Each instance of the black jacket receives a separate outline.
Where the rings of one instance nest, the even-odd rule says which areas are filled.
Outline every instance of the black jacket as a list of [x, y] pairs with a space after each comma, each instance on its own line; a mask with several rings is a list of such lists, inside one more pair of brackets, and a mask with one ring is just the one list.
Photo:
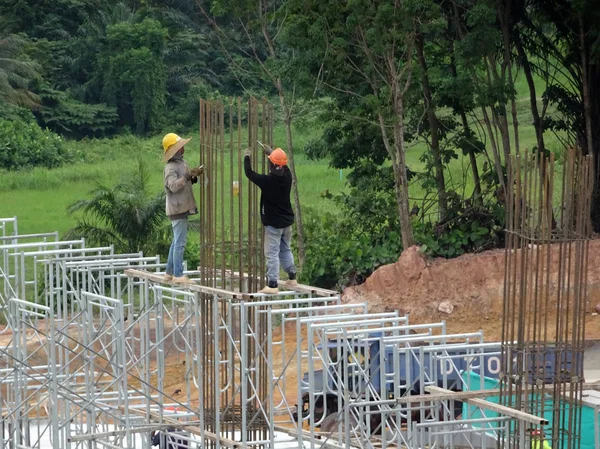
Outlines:
[[294, 215], [290, 200], [292, 181], [291, 173], [287, 165], [283, 169], [283, 175], [279, 176], [271, 174], [267, 175], [258, 174], [252, 170], [250, 157], [244, 157], [244, 167], [246, 176], [261, 189], [260, 207], [261, 211], [261, 220], [263, 225], [281, 229], [289, 226], [294, 223]]

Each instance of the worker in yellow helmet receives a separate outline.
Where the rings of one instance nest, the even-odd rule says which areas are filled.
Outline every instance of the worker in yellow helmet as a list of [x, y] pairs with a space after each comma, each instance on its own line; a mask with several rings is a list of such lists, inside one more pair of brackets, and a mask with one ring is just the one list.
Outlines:
[[192, 138], [183, 139], [176, 134], [170, 133], [164, 136], [162, 143], [164, 152], [163, 160], [166, 164], [163, 171], [164, 179], [164, 186], [166, 193], [166, 214], [171, 222], [173, 233], [173, 240], [170, 248], [167, 262], [166, 273], [164, 278], [166, 282], [188, 283], [192, 281], [183, 274], [183, 256], [187, 238], [188, 216], [198, 213], [196, 201], [193, 194], [192, 184], [197, 182], [199, 177], [203, 172], [203, 167], [189, 168], [183, 157], [186, 145]]

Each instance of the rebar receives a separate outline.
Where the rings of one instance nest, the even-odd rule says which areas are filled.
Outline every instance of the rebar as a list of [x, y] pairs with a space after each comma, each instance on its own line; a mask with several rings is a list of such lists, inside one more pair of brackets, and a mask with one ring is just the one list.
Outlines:
[[[583, 377], [583, 358], [587, 296], [587, 272], [589, 243], [592, 233], [590, 214], [593, 175], [591, 156], [581, 156], [574, 148], [564, 152], [564, 159], [558, 164], [553, 154], [548, 156], [537, 153], [514, 156], [508, 162], [505, 271], [502, 339], [503, 357], [501, 383], [501, 403], [545, 418], [550, 422], [546, 428], [536, 429], [516, 421], [500, 436], [503, 447], [529, 449], [531, 442], [543, 439], [554, 449], [578, 449], [581, 441], [581, 401]], [[562, 169], [562, 179], [557, 183], [554, 174], [557, 169]], [[552, 385], [552, 391], [548, 391], [546, 384]], [[542, 430], [539, 435], [533, 430]]]
[[[260, 222], [259, 189], [246, 178], [243, 172], [243, 153], [247, 147], [252, 149], [252, 166], [256, 172], [265, 172], [265, 156], [257, 149], [257, 141], [261, 139], [271, 145], [273, 123], [271, 105], [267, 102], [249, 98], [247, 109], [243, 110], [241, 100], [229, 100], [227, 107], [221, 102], [200, 100], [200, 164], [204, 166], [207, 174], [200, 184], [200, 268], [202, 285], [238, 292], [252, 292], [257, 290], [265, 279], [262, 226]], [[257, 346], [244, 346], [248, 335], [243, 332], [243, 322], [260, 318], [252, 331], [263, 347], [267, 337], [266, 323], [253, 307], [247, 310], [235, 301], [201, 293], [202, 336], [201, 340], [203, 373], [201, 397], [206, 411], [204, 423], [206, 430], [234, 439], [240, 431], [240, 423], [250, 423], [248, 427], [241, 429], [245, 438], [254, 441], [268, 438], [265, 419], [246, 419], [247, 415], [254, 415], [267, 394], [266, 368], [264, 358], [256, 356]], [[239, 393], [256, 384], [253, 401], [243, 403]], [[242, 358], [234, 353], [240, 344], [246, 348]], [[220, 443], [207, 442], [209, 448]], [[243, 143], [243, 134], [247, 134], [247, 141]], [[254, 365], [254, 360], [260, 361], [259, 365]], [[239, 377], [244, 371], [247, 376]]]

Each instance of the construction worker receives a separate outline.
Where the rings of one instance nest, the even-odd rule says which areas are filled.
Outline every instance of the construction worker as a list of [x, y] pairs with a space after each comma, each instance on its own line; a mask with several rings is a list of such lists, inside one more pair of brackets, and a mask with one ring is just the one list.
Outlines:
[[530, 429], [531, 441], [531, 449], [552, 449], [550, 443], [545, 439], [545, 435], [543, 431], [539, 429]]
[[248, 148], [245, 153], [244, 162], [245, 174], [251, 182], [258, 186], [261, 190], [260, 206], [261, 220], [264, 226], [265, 233], [264, 238], [264, 251], [267, 268], [267, 285], [258, 293], [273, 294], [278, 294], [278, 286], [280, 263], [289, 278], [284, 285], [291, 287], [296, 286], [296, 268], [290, 246], [291, 236], [292, 231], [291, 227], [294, 222], [294, 214], [290, 200], [292, 181], [292, 176], [287, 164], [287, 156], [283, 150], [279, 148], [272, 150], [268, 147], [263, 147], [265, 153], [268, 158], [269, 174], [264, 176], [253, 171], [251, 165], [252, 149]]
[[197, 206], [192, 189], [192, 184], [198, 182], [198, 178], [203, 172], [203, 167], [189, 168], [183, 157], [185, 150], [185, 146], [192, 138], [182, 139], [176, 134], [170, 133], [165, 135], [162, 142], [164, 152], [163, 161], [167, 163], [164, 168], [164, 185], [166, 193], [166, 214], [171, 222], [173, 233], [173, 239], [169, 252], [164, 280], [168, 282], [187, 283], [191, 282], [188, 277], [183, 275], [183, 256], [187, 238], [188, 216], [198, 213]]

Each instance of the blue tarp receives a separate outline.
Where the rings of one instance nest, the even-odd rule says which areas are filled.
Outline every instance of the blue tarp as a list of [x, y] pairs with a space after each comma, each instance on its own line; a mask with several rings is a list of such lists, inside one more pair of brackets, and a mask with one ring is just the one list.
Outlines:
[[[588, 406], [582, 406], [581, 423], [581, 444], [580, 449], [594, 449], [594, 438], [595, 432], [600, 432], [600, 429], [594, 429], [594, 409]], [[495, 389], [499, 388], [499, 379], [484, 378], [482, 380], [479, 375], [471, 372], [462, 374], [466, 386], [464, 390], [477, 391], [484, 389]], [[463, 419], [474, 418], [483, 418], [482, 414], [477, 407], [470, 406], [465, 402], [463, 405]], [[548, 397], [544, 405], [545, 412], [543, 417], [551, 423], [546, 427], [550, 435], [552, 427], [552, 411], [553, 406], [551, 397]], [[499, 396], [485, 397], [485, 400], [495, 403], [499, 403]], [[490, 411], [485, 411], [485, 417], [499, 417], [498, 413]], [[486, 428], [492, 429], [498, 426], [498, 423], [485, 424]], [[567, 403], [565, 417], [566, 422], [568, 422], [569, 416], [569, 408]], [[568, 447], [566, 440], [562, 447]]]

